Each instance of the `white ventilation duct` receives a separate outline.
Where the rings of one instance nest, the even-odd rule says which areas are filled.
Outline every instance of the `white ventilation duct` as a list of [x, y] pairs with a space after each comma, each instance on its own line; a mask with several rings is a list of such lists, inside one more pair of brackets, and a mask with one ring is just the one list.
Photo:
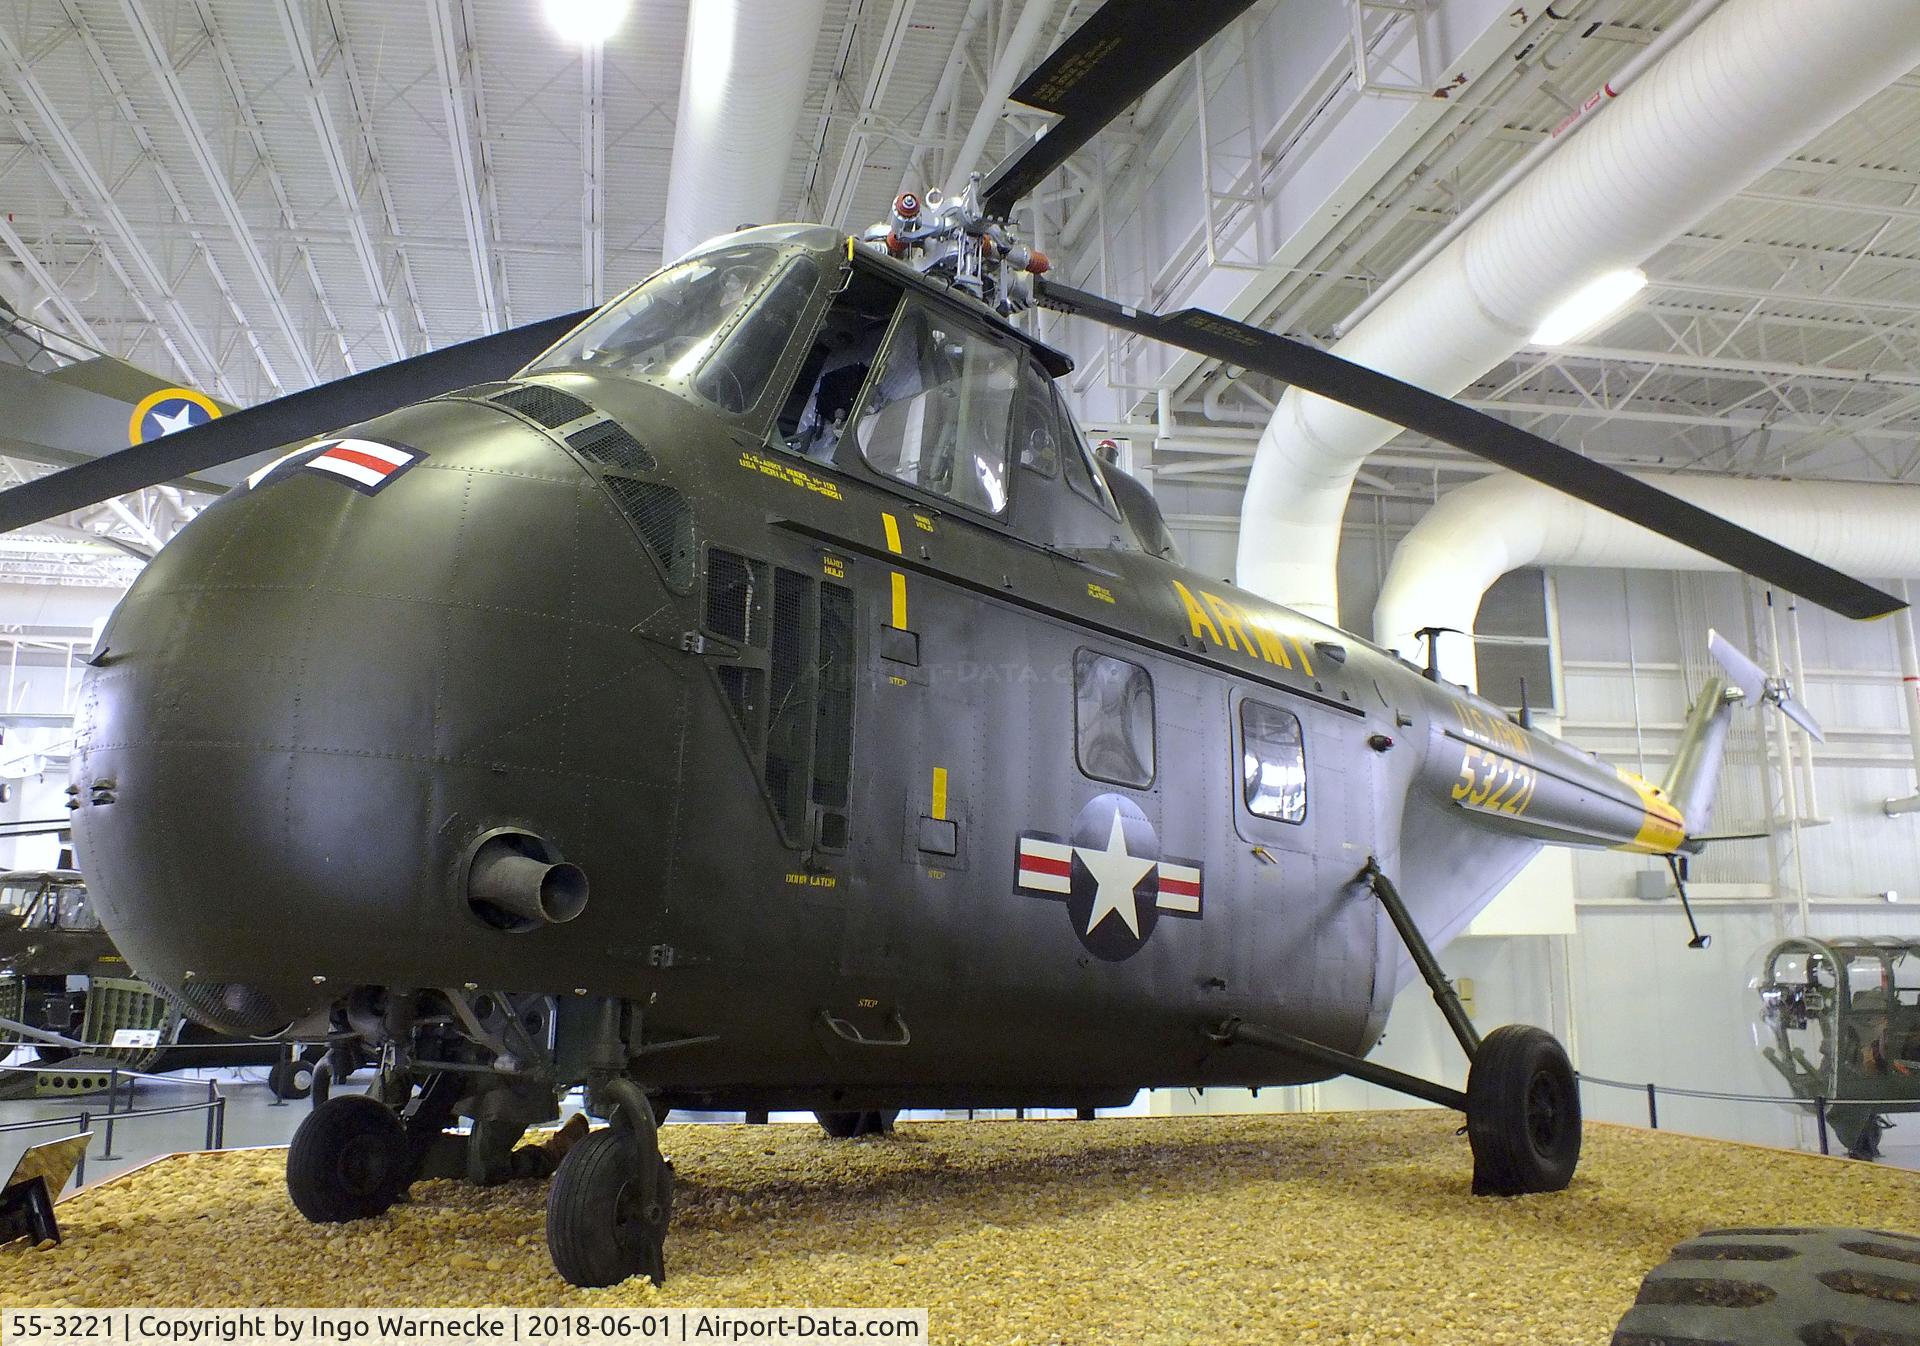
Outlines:
[[[1442, 626], [1471, 634], [1483, 594], [1503, 573], [1533, 565], [1725, 571], [1725, 565], [1642, 527], [1526, 478], [1499, 472], [1456, 489], [1441, 498], [1400, 543], [1376, 604], [1374, 620], [1376, 641], [1415, 659], [1419, 649], [1412, 633], [1424, 626]], [[1877, 579], [1920, 578], [1920, 487], [1638, 474], [1646, 482], [1849, 574]], [[1453, 637], [1440, 640], [1439, 671], [1448, 681], [1476, 685], [1472, 639]]]
[[[1638, 265], [1722, 201], [1780, 162], [1820, 131], [1920, 63], [1920, 5], [1907, 0], [1729, 0], [1594, 119], [1332, 347], [1338, 355], [1450, 396], [1524, 346], [1539, 320], [1570, 293], [1603, 272]], [[1366, 456], [1399, 432], [1396, 426], [1290, 388], [1262, 435], [1242, 506], [1237, 582], [1264, 596], [1330, 621], [1337, 620], [1335, 565], [1341, 523], [1354, 475]]]
[[702, 242], [745, 224], [776, 223], [826, 0], [697, 0], [690, 7], [664, 228], [663, 257], [670, 262]]

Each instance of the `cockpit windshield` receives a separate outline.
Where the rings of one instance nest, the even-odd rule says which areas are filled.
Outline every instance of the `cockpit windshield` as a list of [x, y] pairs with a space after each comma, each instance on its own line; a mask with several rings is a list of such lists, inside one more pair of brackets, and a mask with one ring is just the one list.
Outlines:
[[658, 273], [610, 306], [526, 368], [526, 374], [572, 371], [607, 373], [639, 379], [687, 379], [703, 363], [744, 303], [773, 270], [780, 254], [768, 247], [740, 246], [709, 251]]

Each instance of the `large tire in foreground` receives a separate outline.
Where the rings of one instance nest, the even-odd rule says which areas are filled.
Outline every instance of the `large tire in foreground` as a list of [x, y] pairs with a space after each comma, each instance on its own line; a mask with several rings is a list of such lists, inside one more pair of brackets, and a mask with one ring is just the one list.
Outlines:
[[664, 1245], [671, 1212], [673, 1172], [649, 1140], [645, 1143], [617, 1124], [591, 1133], [569, 1149], [554, 1176], [547, 1207], [547, 1244], [556, 1269], [571, 1284], [584, 1287], [611, 1286], [639, 1274], [661, 1284], [665, 1282]]
[[1467, 1093], [1467, 1129], [1474, 1159], [1473, 1193], [1506, 1196], [1562, 1190], [1571, 1182], [1581, 1150], [1581, 1113], [1577, 1079], [1562, 1046], [1546, 1031], [1525, 1025], [1506, 1025], [1486, 1036], [1471, 1063]]
[[1920, 1236], [1854, 1228], [1713, 1229], [1674, 1247], [1669, 1259], [1645, 1276], [1635, 1305], [1623, 1316], [1612, 1338], [1613, 1346], [1683, 1346], [1693, 1342], [1730, 1346], [1920, 1346]]
[[288, 1151], [286, 1181], [292, 1202], [309, 1221], [334, 1224], [383, 1214], [401, 1196], [409, 1182], [410, 1170], [404, 1126], [392, 1110], [368, 1096], [349, 1095], [333, 1098], [312, 1110], [296, 1131]]
[[895, 1109], [842, 1112], [815, 1112], [816, 1119], [827, 1136], [833, 1139], [850, 1139], [873, 1135], [890, 1134], [899, 1111]]

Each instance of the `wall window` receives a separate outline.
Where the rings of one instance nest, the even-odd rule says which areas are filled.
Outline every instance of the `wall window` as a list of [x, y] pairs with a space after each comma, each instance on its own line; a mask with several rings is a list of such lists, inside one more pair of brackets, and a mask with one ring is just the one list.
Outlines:
[[1020, 369], [1018, 352], [917, 299], [908, 301], [868, 388], [856, 425], [856, 440], [869, 463], [879, 472], [983, 513], [998, 515], [1006, 509], [1009, 429]]
[[[1479, 694], [1506, 710], [1517, 710], [1522, 702], [1522, 683], [1530, 710], [1550, 714], [1558, 713], [1554, 695], [1545, 575], [1540, 569], [1522, 569], [1503, 575], [1485, 591], [1474, 625], [1474, 644]], [[1441, 640], [1460, 640], [1460, 636], [1441, 636]]]
[[1241, 703], [1243, 789], [1246, 806], [1255, 816], [1299, 824], [1306, 817], [1306, 781], [1301, 721], [1289, 712], [1251, 699]]
[[1092, 778], [1136, 789], [1150, 786], [1155, 771], [1153, 689], [1148, 671], [1136, 664], [1082, 648], [1074, 657], [1077, 758], [1082, 773]]

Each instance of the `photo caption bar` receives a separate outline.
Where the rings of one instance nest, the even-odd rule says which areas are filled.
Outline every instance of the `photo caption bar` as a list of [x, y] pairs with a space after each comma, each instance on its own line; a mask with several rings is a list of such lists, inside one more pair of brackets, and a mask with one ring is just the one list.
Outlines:
[[383, 1346], [388, 1344], [453, 1343], [457, 1346], [617, 1346], [621, 1343], [748, 1343], [764, 1346], [825, 1342], [927, 1342], [927, 1311], [923, 1308], [684, 1308], [584, 1310], [556, 1309], [246, 1309], [187, 1310], [117, 1309], [10, 1309], [0, 1316], [0, 1346]]

